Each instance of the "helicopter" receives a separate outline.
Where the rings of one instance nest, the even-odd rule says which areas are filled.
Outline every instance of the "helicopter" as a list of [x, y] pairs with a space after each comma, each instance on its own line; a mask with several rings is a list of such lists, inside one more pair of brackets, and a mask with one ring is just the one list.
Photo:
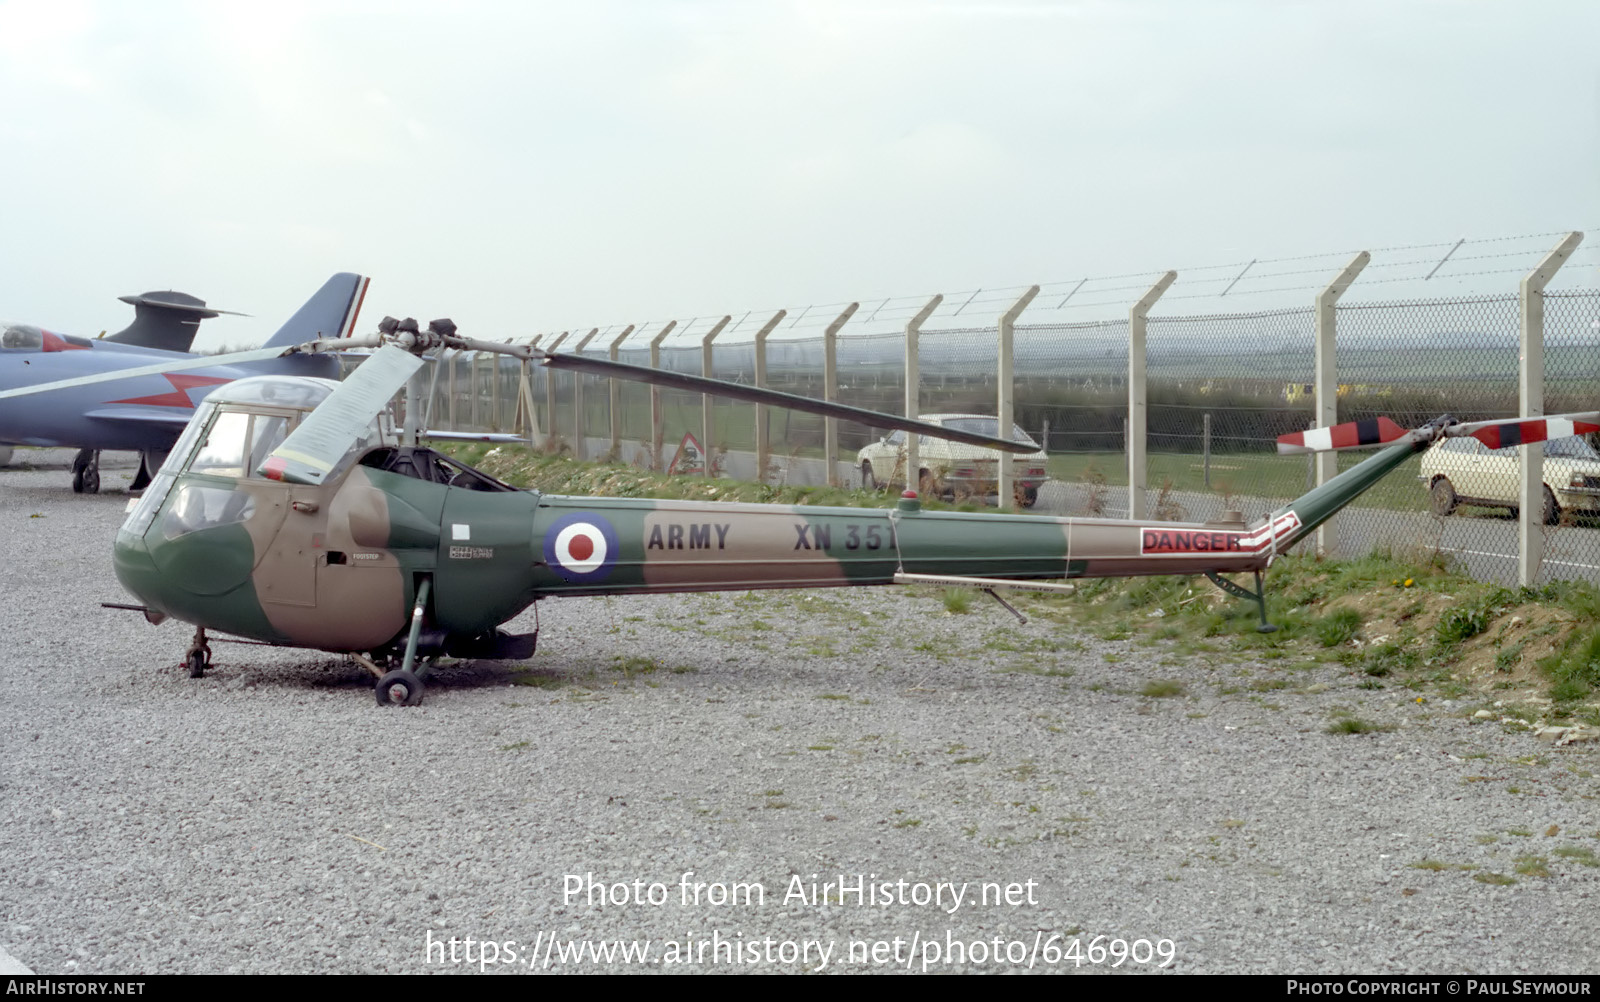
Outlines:
[[[141, 612], [151, 624], [174, 618], [196, 626], [184, 662], [194, 678], [203, 676], [211, 660], [208, 631], [256, 643], [345, 653], [373, 674], [378, 705], [419, 704], [432, 658], [522, 660], [534, 654], [538, 633], [511, 634], [500, 627], [541, 599], [572, 596], [933, 583], [979, 587], [1008, 607], [994, 589], [1071, 590], [1073, 578], [1202, 573], [1226, 592], [1256, 602], [1264, 632], [1268, 624], [1261, 575], [1272, 562], [1411, 455], [1446, 437], [1473, 434], [1493, 446], [1600, 429], [1600, 413], [1462, 424], [1447, 416], [1412, 430], [1364, 422], [1284, 436], [1281, 452], [1384, 445], [1382, 451], [1252, 524], [1233, 513], [1218, 521], [1191, 523], [924, 510], [914, 490], [886, 509], [559, 496], [518, 489], [422, 444], [422, 415], [411, 406], [397, 422], [389, 401], [402, 387], [421, 388], [422, 355], [440, 349], [501, 352], [557, 368], [713, 392], [1016, 452], [1035, 447], [804, 397], [588, 357], [462, 338], [448, 319], [428, 325], [386, 318], [375, 337], [307, 343], [287, 351], [306, 354], [368, 344], [378, 349], [343, 382], [280, 374], [237, 380], [208, 395], [117, 533], [112, 555], [117, 578], [139, 603], [109, 605]], [[1254, 574], [1253, 592], [1223, 574]]]

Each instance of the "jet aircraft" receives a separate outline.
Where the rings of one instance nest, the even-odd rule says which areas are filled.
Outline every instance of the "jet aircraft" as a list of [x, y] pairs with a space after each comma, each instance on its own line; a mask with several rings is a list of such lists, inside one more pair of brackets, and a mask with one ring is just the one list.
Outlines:
[[[99, 490], [98, 454], [102, 450], [127, 450], [141, 453], [141, 467], [132, 487], [143, 488], [193, 414], [195, 403], [217, 386], [242, 377], [266, 374], [337, 377], [338, 360], [326, 355], [308, 355], [171, 372], [161, 372], [162, 366], [199, 357], [189, 353], [198, 320], [224, 312], [206, 308], [204, 302], [180, 293], [151, 293], [122, 299], [135, 306], [136, 318], [130, 327], [109, 337], [93, 339], [60, 334], [33, 325], [0, 322], [0, 392], [46, 383], [66, 383], [34, 399], [0, 399], [0, 449], [8, 454], [15, 445], [79, 448], [73, 467], [73, 490], [92, 493]], [[345, 337], [353, 330], [369, 279], [343, 272], [332, 277], [266, 343], [267, 347], [287, 346], [322, 337]], [[127, 377], [106, 381], [105, 375], [126, 370]]]

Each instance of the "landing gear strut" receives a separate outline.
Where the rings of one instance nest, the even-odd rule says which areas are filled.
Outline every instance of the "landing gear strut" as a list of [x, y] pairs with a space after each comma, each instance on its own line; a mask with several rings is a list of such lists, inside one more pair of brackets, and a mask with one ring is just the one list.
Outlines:
[[99, 454], [98, 450], [82, 449], [75, 456], [72, 467], [73, 473], [72, 489], [76, 493], [98, 494], [100, 487], [100, 477], [98, 464]]
[[1261, 572], [1254, 571], [1255, 587], [1254, 593], [1213, 571], [1205, 571], [1206, 577], [1217, 587], [1230, 595], [1252, 601], [1257, 605], [1260, 619], [1257, 631], [1261, 633], [1275, 632], [1279, 627], [1267, 621]]
[[205, 669], [211, 666], [211, 650], [206, 640], [204, 627], [197, 627], [189, 648], [185, 656], [184, 664], [188, 669], [190, 678], [200, 678], [204, 676]]
[[402, 705], [413, 706], [420, 704], [423, 694], [422, 676], [426, 667], [419, 665], [416, 655], [420, 632], [431, 586], [431, 578], [423, 578], [419, 585], [409, 633], [401, 667], [397, 670], [388, 672], [378, 679], [375, 692], [378, 706]]

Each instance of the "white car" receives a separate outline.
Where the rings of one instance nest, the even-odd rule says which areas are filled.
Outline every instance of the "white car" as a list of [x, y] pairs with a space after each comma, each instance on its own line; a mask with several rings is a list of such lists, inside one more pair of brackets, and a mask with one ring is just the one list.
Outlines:
[[[922, 435], [919, 440], [919, 467], [916, 480], [919, 492], [926, 496], [940, 495], [950, 497], [985, 496], [995, 492], [999, 477], [1000, 452]], [[906, 484], [906, 432], [897, 431], [858, 451], [857, 462], [864, 486], [871, 488], [897, 486]], [[1018, 503], [1025, 508], [1037, 502], [1039, 486], [1046, 480], [1046, 455], [1042, 450], [1027, 454], [1011, 454]], [[998, 438], [998, 418], [976, 414], [934, 414], [919, 416], [921, 421]], [[1038, 448], [1036, 443], [1018, 426], [1013, 426], [1011, 440]]]
[[[1420, 479], [1429, 491], [1432, 511], [1442, 516], [1451, 514], [1460, 504], [1506, 507], [1514, 514], [1518, 511], [1520, 474], [1520, 448], [1490, 449], [1473, 437], [1448, 438], [1428, 451], [1421, 460]], [[1564, 510], [1590, 515], [1600, 514], [1600, 455], [1581, 438], [1570, 437], [1543, 442], [1543, 516], [1545, 524], [1557, 524]]]

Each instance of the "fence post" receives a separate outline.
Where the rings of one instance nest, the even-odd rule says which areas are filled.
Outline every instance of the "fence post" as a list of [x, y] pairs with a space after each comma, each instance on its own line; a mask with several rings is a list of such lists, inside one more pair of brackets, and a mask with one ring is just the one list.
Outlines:
[[[651, 449], [650, 468], [655, 471], [665, 470], [662, 454], [663, 442], [663, 419], [661, 393], [659, 386], [652, 385], [650, 389], [651, 415]], [[651, 369], [660, 369], [660, 345], [678, 323], [674, 320], [668, 322], [649, 343]]]
[[[922, 324], [936, 311], [943, 299], [942, 294], [935, 294], [907, 324], [905, 332], [905, 381], [904, 392], [906, 417], [912, 419], [920, 418], [920, 376], [919, 337]], [[920, 466], [920, 435], [908, 432], [906, 439], [905, 475], [904, 479], [905, 489], [923, 491], [918, 474]], [[885, 486], [892, 481], [893, 468], [883, 482]]]
[[[1332, 282], [1315, 297], [1314, 398], [1313, 427], [1329, 427], [1337, 423], [1337, 398], [1338, 378], [1336, 358], [1336, 303], [1370, 262], [1370, 254], [1364, 250], [1355, 256]], [[1337, 548], [1337, 515], [1317, 529], [1315, 547], [1319, 555], [1332, 554]], [[1337, 475], [1338, 454], [1334, 450], [1313, 455], [1317, 484], [1325, 483]]]
[[[703, 469], [703, 475], [709, 479], [715, 476], [712, 465], [713, 409], [713, 397], [709, 394], [702, 394], [702, 438], [701, 445]], [[726, 315], [714, 325], [702, 339], [702, 377], [713, 378], [713, 343], [715, 339], [731, 320], [731, 315]]]
[[[1015, 321], [1039, 293], [1041, 287], [1034, 285], [1029, 287], [999, 319], [997, 381], [998, 439], [1011, 440], [1014, 421], [1013, 333]], [[997, 508], [1005, 509], [1016, 505], [1015, 477], [1013, 457], [1010, 453], [998, 452]]]
[[472, 353], [469, 363], [469, 391], [471, 395], [470, 418], [473, 431], [483, 431], [483, 426], [480, 421], [481, 404], [480, 395], [479, 360], [482, 353]]
[[[573, 375], [574, 383], [573, 406], [574, 416], [573, 457], [581, 461], [587, 459], [587, 451], [585, 445], [585, 423], [583, 409], [582, 373], [574, 371]], [[582, 354], [588, 344], [599, 332], [599, 328], [594, 328], [579, 340], [574, 350], [574, 354]]]
[[[767, 384], [766, 343], [770, 334], [786, 315], [786, 310], [781, 309], [755, 334], [754, 347], [754, 384], [759, 388], [765, 388]], [[756, 434], [757, 480], [766, 483], [770, 462], [770, 440], [766, 405], [756, 404], [755, 409]]]
[[[610, 450], [613, 462], [621, 462], [621, 424], [620, 381], [614, 378], [608, 380], [608, 387], [611, 437]], [[608, 356], [611, 361], [618, 361], [620, 345], [634, 330], [636, 326], [629, 324], [609, 345]]]
[[[547, 417], [546, 438], [547, 442], [553, 440], [557, 434], [556, 414], [555, 369], [545, 366], [545, 384]], [[564, 331], [551, 342], [546, 351], [554, 353], [569, 335], [571, 331]]]
[[[829, 402], [837, 402], [838, 383], [837, 368], [837, 333], [860, 306], [858, 302], [851, 302], [824, 331], [824, 398]], [[840, 487], [837, 471], [838, 458], [837, 419], [829, 417], [824, 419], [824, 446], [827, 477], [827, 484], [831, 487]]]
[[450, 357], [450, 366], [448, 376], [448, 413], [449, 427], [451, 431], [459, 431], [460, 429], [457, 419], [457, 381], [456, 376], [460, 351], [452, 351]]
[[[1521, 418], [1544, 415], [1544, 288], [1583, 239], [1583, 233], [1574, 231], [1566, 235], [1538, 266], [1521, 280], [1519, 291], [1520, 331], [1519, 402]], [[1543, 443], [1518, 446], [1521, 455], [1519, 494], [1520, 507], [1518, 531], [1518, 578], [1520, 586], [1531, 587], [1536, 584], [1543, 556], [1544, 488], [1542, 475]]]
[[1128, 461], [1129, 487], [1128, 518], [1143, 519], [1146, 508], [1147, 455], [1146, 440], [1147, 414], [1146, 375], [1146, 332], [1148, 311], [1177, 278], [1176, 271], [1167, 271], [1129, 310], [1129, 366], [1128, 389], [1129, 413], [1125, 437]]
[[1206, 412], [1203, 416], [1203, 468], [1204, 486], [1209, 490], [1211, 486], [1210, 471], [1211, 439], [1211, 412]]

